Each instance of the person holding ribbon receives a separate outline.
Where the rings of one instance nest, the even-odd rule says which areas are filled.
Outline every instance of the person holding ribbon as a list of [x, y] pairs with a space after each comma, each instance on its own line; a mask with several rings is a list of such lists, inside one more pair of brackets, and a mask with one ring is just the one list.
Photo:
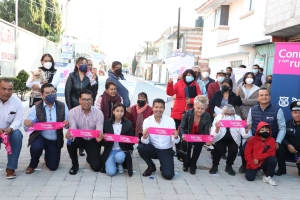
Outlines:
[[[67, 146], [68, 152], [72, 161], [72, 166], [69, 172], [70, 175], [76, 175], [79, 167], [77, 152], [77, 148], [81, 148], [85, 150], [87, 154], [87, 161], [90, 165], [91, 169], [96, 172], [100, 171], [101, 165], [100, 147], [99, 143], [102, 139], [103, 126], [104, 120], [103, 114], [100, 110], [93, 106], [92, 107], [93, 101], [92, 95], [94, 94], [89, 90], [85, 89], [80, 92], [79, 97], [79, 101], [80, 105], [70, 110], [69, 116], [68, 120], [70, 125], [69, 131], [66, 133], [65, 137], [71, 141]], [[92, 130], [97, 130], [98, 134], [96, 138], [84, 137], [75, 137], [70, 134], [71, 129], [79, 132], [83, 130], [87, 131]]]
[[[54, 171], [58, 168], [60, 160], [61, 152], [62, 147], [64, 142], [63, 137], [63, 129], [62, 125], [59, 129], [43, 130], [35, 130], [29, 135], [28, 146], [30, 146], [30, 151], [31, 159], [29, 165], [26, 170], [26, 174], [32, 174], [39, 163], [40, 156], [42, 155], [43, 150], [45, 150], [45, 155], [44, 157], [46, 165], [49, 170]], [[35, 106], [31, 107], [31, 108], [27, 117], [24, 121], [24, 127], [25, 131], [28, 131], [28, 128], [33, 126], [36, 123], [41, 123], [42, 127], [44, 122], [63, 122], [65, 128], [69, 128], [68, 115], [68, 109], [65, 103], [55, 100], [55, 89], [53, 85], [49, 83], [46, 83], [41, 86], [42, 101], [36, 102]]]
[[[33, 92], [33, 91], [40, 90], [41, 86], [46, 83], [50, 83], [56, 88], [58, 85], [60, 81], [60, 76], [57, 72], [56, 74], [55, 63], [53, 58], [50, 54], [46, 53], [42, 57], [40, 61], [42, 65], [42, 66], [37, 68], [36, 70], [41, 70], [41, 72], [39, 75], [37, 74], [31, 73], [27, 81], [26, 82], [26, 86], [33, 89], [32, 90], [32, 91], [30, 95], [29, 107], [32, 107], [35, 103], [36, 102], [42, 100], [41, 93], [39, 92]], [[35, 81], [36, 78], [42, 78], [41, 73], [43, 74], [45, 79], [41, 80]], [[38, 76], [38, 77], [34, 77], [34, 76]]]
[[126, 118], [132, 122], [132, 127], [135, 132], [135, 136], [141, 138], [143, 134], [142, 133], [142, 125], [144, 120], [153, 114], [152, 107], [148, 105], [148, 101], [147, 94], [143, 92], [142, 92], [138, 94], [138, 97], [137, 104], [132, 106], [132, 107], [127, 108], [126, 117]]
[[[87, 59], [83, 57], [79, 57], [76, 62], [76, 64], [74, 68], [74, 72], [70, 73], [65, 85], [65, 97], [66, 103], [69, 109], [70, 110], [75, 107], [79, 105], [80, 92], [85, 89], [91, 89], [91, 86], [89, 77], [85, 75], [88, 69], [87, 68], [88, 61]], [[82, 149], [79, 149], [79, 153], [80, 157], [85, 155]]]
[[112, 111], [114, 104], [119, 103], [123, 103], [123, 99], [122, 98], [117, 92], [117, 87], [115, 83], [113, 82], [106, 82], [105, 86], [105, 90], [102, 95], [98, 97], [96, 104], [96, 107], [100, 110], [101, 110], [104, 116], [104, 121], [105, 121], [112, 117]]
[[214, 119], [210, 134], [215, 137], [214, 138], [213, 163], [212, 167], [209, 171], [210, 174], [216, 174], [218, 170], [218, 166], [221, 158], [227, 147], [228, 149], [228, 154], [225, 171], [231, 176], [235, 176], [235, 172], [232, 167], [238, 151], [238, 147], [241, 141], [241, 136], [247, 139], [248, 135], [245, 132], [245, 128], [241, 128], [221, 127], [221, 120], [241, 120], [240, 116], [236, 115], [234, 106], [227, 104], [222, 109], [222, 114], [217, 115]]
[[[205, 143], [206, 142], [188, 142], [188, 144], [186, 144], [185, 139], [185, 134], [194, 134], [209, 135], [209, 131], [211, 123], [209, 114], [205, 111], [208, 104], [208, 98], [203, 95], [200, 95], [194, 98], [194, 108], [185, 112], [181, 121], [180, 128], [180, 135], [182, 135], [182, 141], [184, 145], [187, 150], [187, 156], [188, 158], [184, 161], [183, 166], [183, 171], [187, 172], [190, 167], [190, 171], [191, 175], [196, 173], [196, 168], [197, 168], [196, 164], [201, 152], [202, 148]], [[194, 146], [193, 153], [191, 157], [191, 151], [193, 144]]]
[[[102, 140], [101, 145], [105, 147], [104, 151], [102, 155], [102, 170], [101, 172], [105, 173], [110, 176], [114, 176], [118, 170], [119, 173], [124, 173], [124, 168], [127, 168], [128, 174], [131, 177], [133, 173], [132, 166], [132, 161], [131, 154], [128, 152], [133, 149], [133, 144], [118, 142], [113, 142]], [[104, 134], [108, 133], [116, 135], [135, 136], [132, 127], [132, 123], [124, 117], [125, 111], [125, 107], [122, 103], [118, 103], [113, 106], [113, 114], [111, 118], [104, 122], [103, 130]]]
[[24, 112], [23, 114], [23, 108], [22, 103], [18, 97], [12, 95], [14, 87], [14, 84], [12, 80], [8, 78], [0, 78], [0, 105], [1, 109], [0, 116], [0, 144], [3, 143], [6, 149], [8, 161], [6, 169], [6, 179], [14, 179], [16, 176], [15, 170], [18, 168], [18, 161], [20, 153], [22, 146], [22, 140], [23, 136], [20, 130], [18, 130], [22, 124]]
[[[159, 159], [161, 165], [160, 168], [162, 175], [165, 179], [170, 180], [175, 176], [174, 167], [174, 157], [173, 159], [175, 153], [172, 148], [174, 144], [179, 144], [180, 138], [176, 129], [175, 123], [173, 119], [163, 114], [165, 109], [165, 100], [157, 98], [153, 102], [152, 109], [154, 114], [145, 119], [143, 123], [143, 135], [141, 139], [141, 144], [137, 147], [140, 157], [145, 161], [148, 166], [148, 168], [144, 171], [143, 176], [149, 176], [156, 171], [156, 167], [152, 160], [153, 159]], [[147, 131], [151, 128], [163, 129], [172, 129], [172, 135], [157, 135], [151, 134], [155, 132]]]

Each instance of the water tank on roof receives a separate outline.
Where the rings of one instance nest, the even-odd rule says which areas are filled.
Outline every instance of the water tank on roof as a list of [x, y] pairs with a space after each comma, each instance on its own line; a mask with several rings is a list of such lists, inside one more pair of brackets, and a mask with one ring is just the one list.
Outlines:
[[195, 28], [199, 27], [203, 27], [204, 21], [205, 20], [201, 17], [197, 17], [199, 18], [195, 20]]

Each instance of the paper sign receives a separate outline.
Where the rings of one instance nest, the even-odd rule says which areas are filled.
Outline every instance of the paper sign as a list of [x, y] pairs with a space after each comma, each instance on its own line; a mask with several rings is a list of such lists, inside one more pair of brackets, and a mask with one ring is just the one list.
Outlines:
[[83, 130], [69, 129], [70, 135], [76, 137], [92, 138], [96, 138], [99, 137], [99, 132], [101, 131], [97, 130]]
[[220, 107], [215, 106], [214, 111], [216, 115], [222, 114], [222, 109], [218, 108]]
[[221, 127], [232, 128], [245, 128], [247, 124], [246, 121], [242, 120], [220, 120], [219, 126]]
[[190, 134], [184, 134], [185, 138], [185, 141], [188, 142], [212, 142], [214, 139], [215, 138], [211, 135], [206, 135]]
[[150, 134], [163, 135], [170, 136], [174, 134], [175, 129], [167, 128], [161, 128], [149, 127], [148, 129], [148, 133]]
[[42, 122], [38, 123], [35, 123], [33, 126], [33, 127], [28, 128], [27, 133], [30, 134], [34, 131], [37, 130], [55, 130], [62, 129], [64, 127], [64, 123], [62, 122]]
[[104, 135], [104, 139], [107, 141], [113, 142], [117, 142], [128, 143], [135, 144], [139, 142], [139, 138], [138, 137], [130, 136], [122, 135], [118, 135], [106, 133]]

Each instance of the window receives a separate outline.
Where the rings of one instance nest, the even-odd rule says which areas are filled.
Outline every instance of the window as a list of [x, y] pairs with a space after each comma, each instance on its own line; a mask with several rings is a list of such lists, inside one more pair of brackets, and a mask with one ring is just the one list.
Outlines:
[[217, 9], [215, 10], [215, 14], [214, 27], [216, 27], [220, 25], [228, 26], [229, 10], [229, 5], [223, 5], [221, 6]]
[[235, 61], [231, 61], [231, 65], [230, 65], [232, 68], [236, 68], [243, 64], [242, 61], [243, 60], [237, 60]]

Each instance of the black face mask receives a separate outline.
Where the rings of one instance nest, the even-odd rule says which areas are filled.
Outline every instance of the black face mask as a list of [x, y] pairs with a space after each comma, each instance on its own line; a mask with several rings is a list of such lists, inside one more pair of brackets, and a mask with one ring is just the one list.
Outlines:
[[116, 75], [121, 75], [122, 71], [122, 69], [116, 69], [115, 72]]
[[259, 133], [259, 136], [266, 139], [266, 138], [270, 137], [270, 132], [261, 132], [263, 133]]
[[137, 103], [139, 107], [142, 107], [146, 105], [146, 101], [144, 100], [137, 100]]
[[229, 91], [229, 87], [225, 85], [222, 86], [222, 91], [225, 92]]
[[265, 81], [268, 82], [266, 83], [272, 84], [272, 79], [269, 79]]

